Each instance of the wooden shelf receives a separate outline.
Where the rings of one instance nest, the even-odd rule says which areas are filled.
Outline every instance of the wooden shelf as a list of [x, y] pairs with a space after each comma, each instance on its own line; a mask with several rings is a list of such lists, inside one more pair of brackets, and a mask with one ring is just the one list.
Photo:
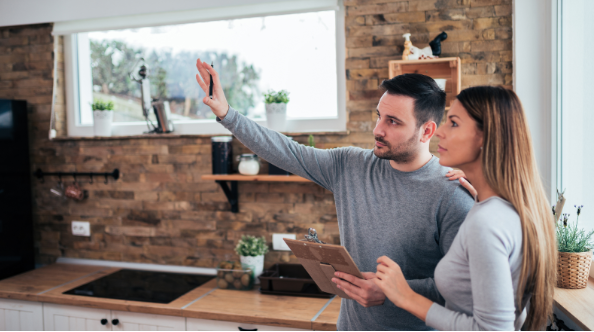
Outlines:
[[555, 305], [567, 316], [582, 329], [586, 331], [594, 329], [594, 315], [591, 308], [594, 306], [594, 277], [589, 277], [587, 288], [581, 289], [567, 289], [555, 288], [554, 297]]
[[311, 182], [311, 181], [302, 177], [294, 175], [260, 175], [250, 176], [238, 174], [232, 174], [230, 175], [202, 175], [202, 180], [228, 181], [248, 181], [271, 182]]
[[414, 60], [393, 60], [388, 62], [389, 70], [389, 77], [391, 78], [402, 74], [415, 73], [426, 75], [436, 79], [446, 79], [446, 86], [445, 90], [446, 94], [446, 111], [448, 111], [452, 102], [461, 91], [461, 62], [459, 57], [447, 57], [445, 58]]
[[238, 201], [238, 182], [242, 181], [261, 182], [313, 182], [302, 177], [294, 175], [263, 175], [247, 176], [239, 174], [221, 175], [216, 175], [202, 175], [202, 180], [214, 180], [221, 188], [224, 192], [231, 206], [231, 211], [235, 213], [239, 212]]

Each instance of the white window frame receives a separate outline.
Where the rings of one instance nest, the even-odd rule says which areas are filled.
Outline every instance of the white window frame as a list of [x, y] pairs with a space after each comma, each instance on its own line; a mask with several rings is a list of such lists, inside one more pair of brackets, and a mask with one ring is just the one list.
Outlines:
[[[90, 107], [92, 87], [90, 65], [82, 62], [86, 61], [90, 62], [90, 53], [87, 43], [78, 43], [78, 38], [85, 38], [86, 34], [76, 35], [82, 32], [129, 27], [139, 27], [213, 21], [225, 19], [253, 17], [321, 11], [330, 9], [335, 10], [337, 94], [337, 115], [332, 117], [314, 118], [288, 118], [286, 132], [293, 133], [322, 132], [346, 132], [346, 87], [345, 64], [346, 52], [345, 29], [345, 14], [342, 0], [316, 0], [316, 4], [310, 1], [294, 1], [271, 4], [218, 8], [206, 10], [142, 15], [130, 17], [131, 22], [124, 26], [117, 26], [118, 22], [127, 21], [126, 17], [96, 19], [79, 22], [70, 22], [56, 23], [53, 34], [64, 34], [64, 39], [66, 100], [68, 137], [84, 137], [93, 136], [93, 126], [81, 124], [80, 117], [80, 107]], [[230, 132], [214, 120], [191, 120], [174, 122], [174, 134], [183, 135], [209, 135], [230, 134]], [[113, 123], [112, 132], [113, 136], [131, 136], [140, 135], [148, 130], [146, 121]], [[266, 120], [257, 119], [256, 123], [266, 126]], [[322, 2], [327, 3], [325, 8], [319, 7]], [[335, 4], [329, 8], [327, 4]]]

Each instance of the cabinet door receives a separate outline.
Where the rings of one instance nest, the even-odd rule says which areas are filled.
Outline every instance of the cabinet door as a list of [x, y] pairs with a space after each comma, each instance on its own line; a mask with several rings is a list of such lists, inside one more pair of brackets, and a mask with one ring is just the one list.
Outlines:
[[98, 309], [43, 303], [44, 330], [53, 331], [110, 331], [112, 326], [110, 316], [110, 310]]
[[184, 317], [169, 316], [117, 311], [112, 311], [111, 313], [112, 321], [111, 319], [112, 329], [115, 331], [175, 331], [186, 331], [186, 322]]
[[0, 331], [34, 331], [43, 330], [43, 321], [42, 304], [38, 302], [25, 301], [6, 299], [0, 299]]
[[306, 330], [293, 328], [272, 326], [265, 325], [240, 323], [236, 322], [224, 321], [211, 320], [191, 318], [187, 318], [187, 323], [186, 321], [188, 331], [239, 331], [242, 329], [246, 330], [265, 331], [308, 331]]

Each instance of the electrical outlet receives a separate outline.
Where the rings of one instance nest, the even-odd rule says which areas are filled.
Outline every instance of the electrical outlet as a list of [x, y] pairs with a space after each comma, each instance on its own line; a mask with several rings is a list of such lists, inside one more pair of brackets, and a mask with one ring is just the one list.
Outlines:
[[286, 244], [283, 238], [287, 238], [295, 240], [297, 235], [293, 234], [280, 234], [276, 233], [272, 235], [273, 243], [273, 250], [287, 251], [291, 251], [291, 250]]
[[86, 221], [72, 221], [72, 234], [76, 236], [85, 236], [89, 237], [91, 236], [90, 227], [90, 222]]

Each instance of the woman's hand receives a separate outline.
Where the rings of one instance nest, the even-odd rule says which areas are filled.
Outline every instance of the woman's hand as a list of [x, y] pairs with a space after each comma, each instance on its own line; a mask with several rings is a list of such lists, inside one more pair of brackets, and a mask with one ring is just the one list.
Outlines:
[[410, 287], [402, 272], [400, 266], [385, 255], [377, 259], [378, 263], [375, 282], [385, 294], [387, 298], [397, 306], [409, 312], [425, 322], [427, 313], [433, 304], [432, 301], [414, 292]]
[[377, 267], [376, 278], [374, 280], [376, 284], [393, 303], [397, 306], [403, 308], [410, 299], [416, 294], [410, 287], [403, 274], [399, 265], [385, 255], [377, 259], [378, 266]]
[[[228, 104], [224, 94], [218, 73], [209, 65], [203, 62], [199, 59], [197, 59], [196, 66], [200, 74], [196, 74], [196, 79], [202, 90], [206, 93], [206, 97], [203, 100], [204, 104], [210, 107], [213, 112], [218, 118], [223, 119], [227, 114], [230, 105]], [[213, 90], [213, 97], [211, 100], [209, 96], [210, 79], [210, 75], [212, 75], [214, 87]]]
[[459, 170], [450, 170], [446, 175], [450, 181], [458, 180], [459, 179], [460, 184], [470, 192], [473, 197], [476, 197], [478, 193], [477, 192], [476, 190], [465, 177], [465, 175], [463, 171]]

